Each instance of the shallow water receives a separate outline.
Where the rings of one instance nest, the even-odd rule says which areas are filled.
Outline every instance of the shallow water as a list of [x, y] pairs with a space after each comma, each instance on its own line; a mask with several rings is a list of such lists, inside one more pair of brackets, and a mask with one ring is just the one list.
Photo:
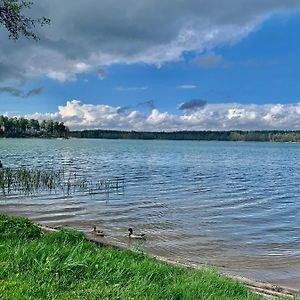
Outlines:
[[[125, 188], [118, 191], [91, 195], [83, 193], [69, 196], [56, 193], [28, 197], [16, 195], [5, 196], [0, 193], [0, 211], [16, 215], [27, 216], [38, 222], [50, 225], [70, 226], [89, 232], [94, 224], [108, 233], [107, 240], [114, 243], [179, 260], [202, 264], [214, 265], [223, 271], [300, 289], [300, 144], [218, 142], [177, 141], [86, 140], [0, 139], [0, 158], [5, 166], [14, 168], [24, 166], [44, 168], [63, 168], [86, 176], [96, 181], [105, 177], [125, 177]], [[147, 234], [148, 238], [146, 242], [130, 242], [127, 236], [127, 227], [132, 227]]]

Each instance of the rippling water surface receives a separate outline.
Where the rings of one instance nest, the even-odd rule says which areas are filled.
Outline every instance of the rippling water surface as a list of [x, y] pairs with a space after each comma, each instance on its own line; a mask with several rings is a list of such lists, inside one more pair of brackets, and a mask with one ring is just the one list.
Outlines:
[[[107, 240], [114, 243], [183, 261], [201, 264], [215, 265], [221, 270], [300, 289], [300, 144], [170, 141], [83, 140], [0, 139], [0, 158], [7, 167], [17, 167], [26, 166], [42, 168], [64, 168], [96, 180], [110, 176], [124, 177], [126, 182], [124, 190], [93, 195], [83, 194], [68, 196], [60, 194], [40, 195], [28, 197], [15, 195], [5, 196], [0, 194], [0, 208], [1, 212], [30, 217], [37, 222], [53, 225], [71, 226], [89, 232], [94, 224], [108, 233]], [[127, 235], [127, 227], [132, 227], [147, 234], [148, 238], [145, 243], [129, 242]]]

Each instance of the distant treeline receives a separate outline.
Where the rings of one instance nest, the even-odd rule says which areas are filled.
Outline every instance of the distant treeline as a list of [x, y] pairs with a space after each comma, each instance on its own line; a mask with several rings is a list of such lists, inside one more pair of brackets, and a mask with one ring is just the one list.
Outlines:
[[83, 131], [74, 131], [70, 132], [70, 137], [83, 138], [122, 139], [134, 139], [157, 140], [186, 140], [229, 141], [261, 141], [268, 142], [266, 141], [275, 142], [300, 142], [300, 131], [186, 131], [164, 132], [148, 132], [126, 131], [104, 130], [85, 130]]
[[51, 120], [44, 120], [40, 122], [38, 120], [34, 119], [18, 118], [14, 117], [10, 118], [6, 116], [0, 116], [0, 137], [60, 137], [67, 138], [69, 135], [69, 129], [65, 126], [63, 122], [55, 122]]
[[156, 140], [185, 140], [228, 141], [245, 141], [296, 142], [300, 142], [300, 131], [231, 131], [186, 131], [164, 132], [123, 131], [113, 130], [95, 130], [69, 131], [69, 128], [62, 122], [58, 122], [51, 120], [47, 120], [39, 121], [35, 119], [18, 118], [14, 117], [0, 116], [0, 137], [59, 137], [66, 138], [70, 137], [79, 138], [119, 139], [133, 139]]

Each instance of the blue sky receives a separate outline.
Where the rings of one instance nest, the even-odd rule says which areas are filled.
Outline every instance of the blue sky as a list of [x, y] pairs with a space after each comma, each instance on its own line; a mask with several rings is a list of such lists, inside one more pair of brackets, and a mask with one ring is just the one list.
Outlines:
[[[179, 46], [176, 46], [170, 56], [161, 54], [158, 59], [155, 51], [165, 43], [149, 40], [153, 44], [132, 55], [123, 51], [127, 44], [113, 45], [114, 56], [108, 57], [107, 62], [101, 58], [90, 58], [101, 50], [101, 44], [92, 46], [94, 50], [84, 56], [64, 50], [54, 56], [52, 51], [47, 66], [47, 44], [43, 42], [43, 33], [49, 40], [50, 33], [41, 32], [41, 44], [28, 45], [33, 41], [6, 41], [1, 54], [3, 58], [6, 49], [18, 47], [18, 43], [25, 49], [43, 50], [43, 60], [39, 66], [37, 54], [24, 64], [25, 71], [10, 77], [0, 76], [0, 112], [11, 115], [34, 115], [40, 118], [49, 117], [63, 120], [73, 128], [103, 128], [110, 129], [123, 128], [114, 115], [115, 124], [103, 120], [98, 122], [99, 105], [108, 106], [116, 110], [122, 108], [128, 113], [137, 112], [140, 116], [134, 121], [125, 121], [126, 129], [144, 130], [203, 129], [300, 129], [300, 110], [298, 106], [300, 100], [300, 13], [297, 7], [291, 4], [291, 9], [276, 10], [271, 5], [270, 12], [263, 11], [249, 16], [248, 22], [231, 25], [229, 33], [223, 24], [205, 26], [195, 25], [195, 32], [200, 35], [214, 26], [227, 38], [220, 37], [206, 42], [197, 37], [196, 42], [192, 38], [191, 47], [188, 41], [173, 55]], [[181, 104], [195, 100], [205, 100], [207, 106], [196, 105], [193, 110], [184, 111], [177, 109]], [[94, 120], [82, 120], [87, 116], [79, 115], [83, 105], [89, 105], [89, 111], [96, 109], [92, 113]], [[76, 108], [69, 106], [74, 113], [61, 114], [58, 107], [64, 107], [73, 100], [78, 100]], [[166, 115], [158, 115], [160, 121], [145, 124], [145, 120], [151, 116], [153, 110]], [[217, 116], [222, 115], [223, 123], [218, 118], [213, 125], [213, 118], [207, 120], [202, 116], [206, 114]], [[74, 71], [67, 62], [75, 60], [81, 64]], [[238, 113], [231, 117], [229, 109], [244, 110], [248, 120], [243, 113]], [[9, 59], [20, 59], [20, 53], [14, 50]], [[51, 63], [66, 67], [56, 72]], [[4, 72], [5, 62], [0, 60], [0, 74]], [[177, 31], [173, 37], [168, 37], [169, 45], [173, 45]], [[25, 94], [36, 89], [40, 89], [27, 98]], [[292, 113], [292, 123], [287, 122], [290, 113]], [[193, 117], [198, 118], [198, 122], [189, 122]], [[131, 31], [125, 39], [132, 40]], [[55, 36], [55, 27], [50, 34]], [[264, 115], [258, 114], [260, 110], [264, 111]], [[21, 91], [21, 96], [14, 91]], [[209, 9], [208, 14], [215, 12]], [[113, 43], [119, 43], [119, 38]], [[89, 42], [88, 36], [84, 41]]]

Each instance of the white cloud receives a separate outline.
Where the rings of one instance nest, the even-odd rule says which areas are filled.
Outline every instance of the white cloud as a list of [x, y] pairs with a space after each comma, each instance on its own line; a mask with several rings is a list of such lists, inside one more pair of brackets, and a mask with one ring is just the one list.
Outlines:
[[177, 88], [182, 89], [193, 89], [197, 88], [197, 86], [192, 84], [183, 84], [185, 85], [181, 85], [177, 86]]
[[0, 29], [1, 46], [0, 51], [0, 81], [15, 79], [20, 80], [25, 80], [29, 78], [45, 76], [59, 81], [75, 80], [77, 75], [82, 73], [93, 72], [115, 63], [123, 63], [128, 64], [139, 63], [154, 64], [161, 67], [165, 62], [181, 60], [184, 52], [189, 51], [195, 51], [200, 54], [206, 51], [212, 51], [215, 47], [235, 43], [257, 28], [264, 20], [274, 13], [296, 10], [300, 7], [299, 0], [237, 0], [184, 0], [130, 0], [126, 1], [120, 0], [107, 1], [91, 0], [46, 0], [40, 1], [34, 0], [35, 4], [30, 12], [34, 15], [51, 17], [52, 25], [44, 27], [37, 32], [41, 39], [38, 43], [21, 39], [16, 43], [8, 40], [6, 30]]
[[136, 91], [147, 90], [148, 88], [148, 86], [134, 86], [130, 87], [117, 87], [116, 90], [119, 91]]
[[55, 120], [63, 121], [72, 129], [94, 129], [98, 128], [105, 129], [134, 130], [160, 131], [187, 130], [262, 130], [267, 129], [300, 130], [300, 103], [292, 104], [268, 104], [264, 105], [228, 103], [224, 104], [208, 104], [199, 109], [184, 111], [179, 115], [162, 112], [155, 108], [148, 114], [144, 114], [136, 110], [122, 110], [121, 107], [115, 107], [101, 104], [97, 105], [89, 104], [85, 104], [77, 100], [67, 101], [66, 106], [59, 106], [57, 112], [51, 114], [36, 113], [27, 117], [32, 117], [40, 119], [46, 118], [47, 119], [51, 118]]

